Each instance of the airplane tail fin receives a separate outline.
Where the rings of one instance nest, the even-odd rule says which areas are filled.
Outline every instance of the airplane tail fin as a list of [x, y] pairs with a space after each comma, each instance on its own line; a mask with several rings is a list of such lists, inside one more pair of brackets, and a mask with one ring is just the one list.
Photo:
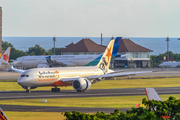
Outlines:
[[154, 88], [143, 88], [145, 89], [148, 100], [155, 100], [162, 101], [162, 100]]
[[1, 108], [0, 109], [0, 120], [8, 120], [8, 119]]
[[112, 55], [116, 57], [117, 57], [117, 53], [120, 45], [120, 43], [122, 39], [122, 37], [118, 37], [115, 39], [114, 48], [113, 46], [113, 51]]
[[6, 51], [4, 53], [0, 59], [1, 62], [7, 64], [9, 63], [9, 59], [10, 55], [11, 47], [8, 47]]
[[110, 41], [106, 49], [99, 62], [97, 65], [97, 67], [101, 68], [101, 69], [105, 70], [109, 69], [109, 67], [112, 55], [113, 48], [115, 40], [114, 39]]

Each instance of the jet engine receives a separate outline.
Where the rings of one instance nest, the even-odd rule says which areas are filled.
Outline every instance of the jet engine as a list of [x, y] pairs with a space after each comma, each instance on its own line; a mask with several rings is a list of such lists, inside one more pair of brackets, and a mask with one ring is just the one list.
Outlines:
[[47, 68], [51, 67], [51, 65], [45, 64], [38, 64], [37, 68]]
[[84, 78], [80, 78], [76, 80], [75, 80], [72, 85], [74, 89], [78, 92], [83, 92], [91, 87], [91, 83], [88, 79]]

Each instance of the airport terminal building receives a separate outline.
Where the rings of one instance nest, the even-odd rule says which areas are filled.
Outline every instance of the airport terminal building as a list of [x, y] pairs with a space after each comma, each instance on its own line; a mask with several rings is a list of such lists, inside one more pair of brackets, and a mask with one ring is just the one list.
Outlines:
[[[124, 57], [120, 57], [112, 60], [111, 63], [111, 68], [122, 68], [126, 67], [133, 68], [146, 68], [151, 66], [150, 63], [150, 57], [149, 53], [154, 51], [141, 46], [133, 42], [129, 39], [122, 39], [120, 46], [118, 50], [118, 54], [120, 55], [124, 55]], [[76, 43], [77, 44], [72, 43], [64, 47], [66, 47], [61, 52], [62, 55], [88, 55], [97, 54], [101, 54], [105, 51], [106, 47], [106, 46], [101, 45], [97, 44], [90, 39], [89, 38], [85, 38]]]

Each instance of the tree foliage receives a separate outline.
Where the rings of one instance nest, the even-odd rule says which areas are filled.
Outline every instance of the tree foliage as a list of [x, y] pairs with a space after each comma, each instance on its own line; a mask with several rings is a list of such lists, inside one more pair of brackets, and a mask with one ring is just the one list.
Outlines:
[[125, 114], [125, 112], [122, 112], [118, 109], [114, 110], [114, 112], [109, 114], [105, 114], [104, 112], [98, 112], [95, 114], [89, 114], [81, 113], [77, 111], [73, 111], [72, 113], [66, 111], [64, 114], [64, 115], [66, 118], [66, 120], [170, 120], [180, 120], [180, 99], [178, 100], [175, 98], [171, 96], [167, 101], [161, 101], [151, 100], [147, 100], [145, 97], [142, 101], [142, 105], [143, 103], [145, 105], [144, 109], [143, 107], [134, 108], [134, 106], [131, 110], [127, 110]]
[[[23, 52], [25, 51], [15, 49], [13, 45], [12, 44], [5, 41], [6, 42], [2, 42], [2, 50], [4, 51], [9, 47], [11, 47], [11, 50], [10, 59], [16, 60], [15, 59], [22, 56], [26, 56], [31, 55], [29, 56], [40, 55], [53, 55], [54, 51], [54, 48], [51, 49], [46, 51], [44, 48], [40, 47], [40, 45], [36, 44], [33, 48], [33, 46], [28, 49], [28, 51]], [[64, 48], [55, 48], [56, 55], [60, 55], [61, 54], [61, 50]]]
[[[150, 56], [151, 64], [152, 67], [159, 67], [157, 66], [163, 62], [167, 61], [168, 52], [163, 53], [165, 54], [153, 55]], [[171, 51], [169, 51], [169, 60], [172, 61], [180, 61], [180, 54], [175, 53], [177, 54], [175, 54]], [[165, 58], [167, 59], [164, 59]]]
[[[41, 45], [36, 44], [35, 47], [30, 47], [28, 51], [27, 52], [28, 54], [32, 54], [35, 55], [33, 54], [37, 55], [41, 55], [45, 54], [45, 49], [41, 47], [39, 46]], [[32, 53], [33, 52], [35, 53]]]

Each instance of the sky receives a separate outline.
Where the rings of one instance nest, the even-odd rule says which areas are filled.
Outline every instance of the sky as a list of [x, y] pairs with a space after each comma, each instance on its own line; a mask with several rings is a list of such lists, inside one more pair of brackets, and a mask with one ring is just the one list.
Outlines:
[[180, 37], [180, 0], [0, 0], [0, 5], [3, 11], [2, 20], [2, 37], [50, 37], [54, 36], [59, 37], [100, 37], [101, 33], [103, 34], [103, 37], [119, 36], [126, 37]]

